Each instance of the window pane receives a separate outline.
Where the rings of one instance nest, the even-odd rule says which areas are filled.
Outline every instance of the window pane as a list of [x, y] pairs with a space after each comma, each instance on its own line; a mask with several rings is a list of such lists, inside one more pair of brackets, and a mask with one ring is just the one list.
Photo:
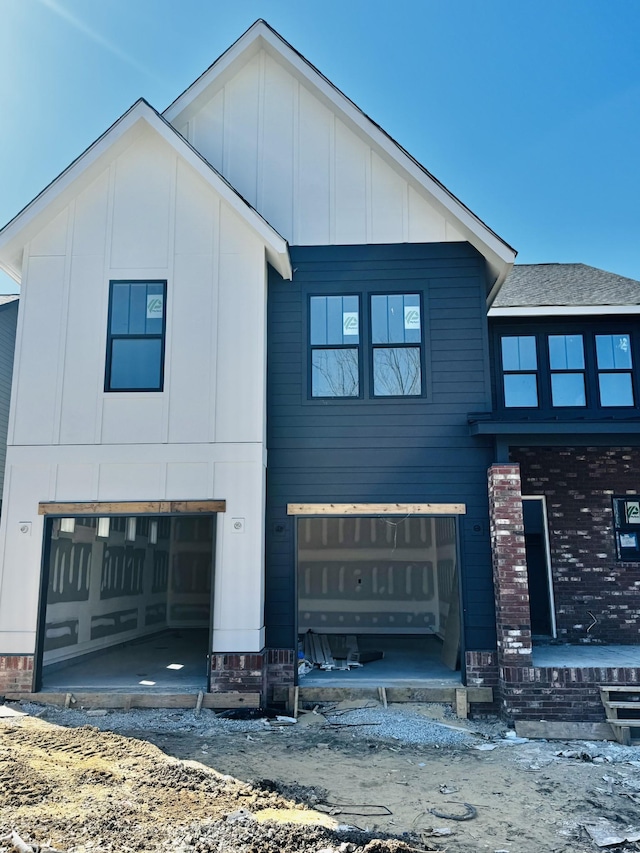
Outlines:
[[420, 299], [419, 294], [394, 294], [392, 295], [374, 295], [371, 299], [372, 342], [376, 344], [385, 343], [421, 343], [421, 322]]
[[599, 373], [600, 402], [602, 406], [633, 406], [634, 404], [631, 375], [630, 373]]
[[580, 369], [584, 369], [584, 354], [583, 339], [582, 335], [551, 335], [548, 340], [549, 346], [550, 367], [554, 370]]
[[618, 335], [596, 335], [597, 362], [600, 369], [610, 370], [613, 369], [630, 369], [632, 365], [630, 341], [630, 337], [627, 333]]
[[145, 389], [160, 390], [161, 384], [161, 363], [162, 343], [161, 339], [150, 338], [148, 339], [113, 339], [112, 344], [111, 373], [109, 386], [111, 390], [126, 389]]
[[129, 334], [145, 334], [146, 330], [146, 297], [147, 285], [145, 284], [131, 283], [130, 289]]
[[326, 334], [326, 297], [311, 297], [310, 302], [310, 341], [312, 345], [323, 345], [327, 343]]
[[503, 370], [537, 370], [537, 359], [535, 341], [535, 336], [508, 336], [501, 339], [502, 348]]
[[311, 345], [344, 344], [354, 344], [359, 343], [359, 301], [357, 296], [335, 296], [331, 297], [310, 297], [310, 339]]
[[335, 350], [312, 350], [312, 397], [355, 397], [359, 395], [358, 349], [337, 349]]
[[111, 334], [127, 334], [129, 330], [129, 285], [117, 283], [112, 285], [111, 308]]
[[420, 347], [407, 347], [405, 348], [374, 348], [373, 353], [373, 368], [374, 396], [407, 396], [420, 395], [422, 390], [420, 352]]
[[537, 382], [535, 374], [509, 374], [504, 376], [505, 407], [536, 407], [538, 403]]
[[584, 374], [580, 373], [557, 373], [551, 375], [552, 403], [555, 406], [586, 406]]

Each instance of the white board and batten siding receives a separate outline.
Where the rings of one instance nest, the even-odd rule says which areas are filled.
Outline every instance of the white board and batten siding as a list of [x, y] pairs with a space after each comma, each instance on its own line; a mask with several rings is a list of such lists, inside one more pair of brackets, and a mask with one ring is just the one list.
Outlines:
[[209, 90], [171, 120], [178, 130], [292, 245], [308, 245], [460, 241], [466, 239], [428, 197], [424, 189], [404, 175], [362, 132], [317, 96], [273, 55], [262, 48], [230, 75], [212, 83]]
[[[137, 136], [26, 246], [12, 409], [9, 425], [5, 506], [0, 535], [0, 648], [3, 653], [28, 653], [34, 650], [44, 520], [37, 512], [40, 501], [169, 500], [219, 498], [226, 500], [227, 513], [218, 517], [216, 568], [233, 566], [233, 580], [216, 570], [214, 650], [259, 650], [264, 646], [262, 573], [264, 532], [266, 288], [265, 246], [253, 230], [162, 138], [148, 129]], [[109, 280], [167, 280], [164, 392], [104, 393]], [[243, 533], [233, 533], [233, 518], [244, 518]]]

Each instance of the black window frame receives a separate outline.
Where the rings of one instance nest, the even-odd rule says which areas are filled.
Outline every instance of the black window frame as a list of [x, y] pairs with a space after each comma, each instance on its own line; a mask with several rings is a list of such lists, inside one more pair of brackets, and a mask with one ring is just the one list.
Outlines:
[[[635, 386], [634, 377], [635, 370], [634, 369], [635, 360], [634, 356], [633, 337], [631, 329], [626, 329], [628, 330], [615, 332], [603, 331], [594, 331], [595, 370], [595, 374], [597, 398], [601, 408], [624, 410], [628, 411], [637, 407], [638, 397]], [[629, 339], [631, 368], [601, 368], [598, 361], [597, 340], [598, 337], [615, 337], [618, 336], [627, 336]], [[623, 375], [625, 374], [630, 376], [632, 400], [631, 404], [622, 404], [615, 406], [603, 406], [601, 401], [602, 397], [602, 391], [599, 378], [603, 375]]]
[[[549, 394], [550, 404], [553, 409], [562, 409], [583, 410], [588, 407], [587, 370], [586, 345], [584, 333], [577, 331], [573, 333], [559, 332], [545, 332], [546, 355], [548, 359], [549, 377]], [[551, 347], [550, 339], [553, 337], [568, 338], [574, 337], [575, 338], [580, 337], [582, 345], [582, 367], [578, 368], [572, 367], [560, 368], [552, 366]], [[557, 375], [580, 375], [582, 378], [584, 394], [584, 403], [575, 405], [559, 404], [554, 403], [553, 377]]]
[[[104, 387], [105, 393], [160, 393], [164, 391], [165, 345], [166, 337], [167, 297], [167, 279], [140, 279], [127, 278], [109, 280], [109, 292], [105, 370]], [[162, 329], [160, 333], [148, 334], [135, 333], [131, 334], [113, 334], [111, 328], [112, 324], [113, 296], [115, 286], [124, 284], [147, 285], [161, 285], [163, 289], [163, 304]], [[113, 358], [113, 340], [135, 340], [160, 340], [160, 366], [158, 387], [111, 388], [111, 377]]]
[[[422, 291], [403, 288], [399, 290], [377, 289], [370, 289], [366, 290], [367, 305], [368, 365], [368, 374], [369, 378], [368, 389], [370, 398], [377, 401], [392, 400], [418, 400], [424, 398], [426, 385], [425, 368], [424, 300]], [[382, 296], [417, 296], [419, 301], [420, 325], [420, 342], [402, 342], [373, 343], [373, 313], [372, 304], [373, 298]], [[377, 349], [414, 349], [419, 348], [420, 380], [420, 389], [418, 394], [375, 394], [375, 375], [374, 354]]]
[[[499, 386], [502, 404], [502, 408], [511, 411], [526, 411], [537, 410], [540, 408], [541, 396], [541, 374], [540, 346], [537, 334], [524, 330], [516, 332], [507, 332], [498, 336], [498, 348], [500, 368], [500, 379]], [[503, 349], [502, 342], [504, 338], [514, 338], [533, 338], [536, 358], [536, 364], [535, 369], [509, 370], [504, 368]], [[504, 379], [507, 376], [520, 376], [522, 375], [535, 377], [537, 403], [532, 406], [507, 406]]]
[[[538, 419], [551, 418], [570, 419], [601, 418], [626, 419], [637, 415], [640, 404], [640, 335], [633, 322], [621, 319], [611, 321], [587, 319], [584, 323], [569, 322], [562, 320], [542, 322], [523, 318], [520, 322], [512, 320], [508, 322], [494, 321], [492, 333], [493, 362], [495, 366], [494, 389], [496, 409], [505, 415]], [[502, 337], [532, 336], [536, 338], [538, 390], [538, 406], [518, 407], [506, 406], [503, 380]], [[596, 337], [600, 335], [628, 335], [630, 339], [632, 369], [602, 370], [597, 366]], [[549, 338], [553, 336], [573, 336], [582, 335], [584, 351], [584, 371], [577, 369], [558, 370], [550, 368]], [[584, 372], [586, 406], [552, 405], [551, 374]], [[605, 372], [630, 373], [634, 405], [603, 406], [600, 401], [599, 374]]]
[[[341, 402], [358, 400], [363, 398], [363, 326], [363, 294], [359, 292], [314, 292], [307, 293], [306, 298], [307, 328], [307, 365], [308, 387], [308, 399], [312, 401], [337, 401]], [[339, 344], [316, 344], [312, 343], [311, 327], [312, 319], [311, 301], [315, 298], [329, 298], [338, 297], [343, 298], [348, 297], [357, 299], [358, 307], [358, 322], [359, 326], [357, 343]], [[358, 394], [346, 395], [313, 395], [313, 353], [317, 351], [340, 350], [357, 350], [358, 386]]]

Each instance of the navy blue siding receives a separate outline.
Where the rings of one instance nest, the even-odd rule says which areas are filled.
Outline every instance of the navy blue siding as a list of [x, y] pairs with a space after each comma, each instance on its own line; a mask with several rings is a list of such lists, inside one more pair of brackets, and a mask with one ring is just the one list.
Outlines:
[[[266, 610], [267, 642], [270, 647], [292, 647], [295, 639], [295, 584], [294, 519], [285, 515], [288, 502], [423, 502], [466, 503], [468, 513], [459, 520], [466, 649], [486, 649], [495, 647], [495, 623], [488, 522], [487, 469], [493, 460], [492, 440], [470, 436], [466, 413], [491, 410], [491, 395], [486, 317], [486, 281], [484, 259], [467, 243], [367, 246], [291, 247], [294, 280], [288, 283], [270, 269], [268, 304], [268, 370], [267, 571]], [[405, 399], [309, 400], [307, 390], [307, 301], [309, 293], [357, 293], [371, 285], [392, 293], [421, 290], [426, 323], [426, 397]]]

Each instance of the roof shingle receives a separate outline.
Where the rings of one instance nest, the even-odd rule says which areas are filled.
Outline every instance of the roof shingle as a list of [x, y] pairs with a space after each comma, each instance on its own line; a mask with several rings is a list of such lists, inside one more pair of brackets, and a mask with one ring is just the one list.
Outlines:
[[547, 264], [529, 264], [515, 265], [493, 303], [493, 308], [551, 306], [640, 305], [640, 282], [580, 263], [551, 263]]

